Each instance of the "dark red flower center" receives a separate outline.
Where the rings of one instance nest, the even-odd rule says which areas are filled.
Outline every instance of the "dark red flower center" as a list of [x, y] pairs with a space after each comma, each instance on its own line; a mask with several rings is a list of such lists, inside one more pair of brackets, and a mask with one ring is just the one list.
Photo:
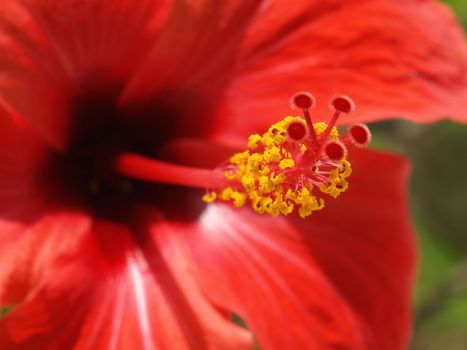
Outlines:
[[[159, 210], [164, 216], [180, 219], [190, 219], [197, 216], [205, 204], [198, 200], [201, 190], [173, 185], [170, 180], [145, 178], [119, 171], [116, 165], [119, 156], [126, 154], [135, 154], [161, 161], [175, 162], [168, 145], [174, 140], [186, 137], [200, 138], [206, 130], [201, 125], [197, 128], [186, 127], [183, 113], [176, 104], [166, 103], [167, 99], [162, 98], [134, 104], [123, 108], [118, 106], [118, 97], [121, 91], [116, 85], [91, 84], [92, 87], [80, 88], [72, 101], [70, 110], [72, 123], [69, 132], [69, 142], [67, 150], [63, 153], [53, 152], [48, 159], [41, 176], [48, 195], [53, 194], [52, 203], [57, 205], [76, 206], [90, 208], [96, 216], [119, 220], [124, 219], [136, 205], [148, 205]], [[142, 173], [153, 171], [159, 175], [159, 169], [140, 169]], [[123, 170], [134, 170], [133, 162]]]

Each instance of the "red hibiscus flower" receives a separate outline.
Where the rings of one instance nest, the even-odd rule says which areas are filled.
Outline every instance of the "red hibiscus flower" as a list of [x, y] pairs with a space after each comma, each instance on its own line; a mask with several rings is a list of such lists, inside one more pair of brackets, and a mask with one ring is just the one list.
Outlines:
[[[202, 203], [200, 186], [210, 187], [214, 168], [236, 148], [245, 146], [249, 134], [261, 132], [290, 113], [286, 101], [297, 91], [312, 90], [318, 102], [314, 119], [327, 118], [326, 103], [335, 93], [353, 96], [359, 112], [342, 117], [343, 124], [401, 116], [417, 121], [430, 121], [446, 115], [461, 118], [467, 89], [467, 56], [463, 35], [447, 9], [431, 0], [268, 1], [160, 0], [3, 0], [0, 6], [0, 306], [15, 309], [0, 321], [0, 349], [252, 349], [253, 334], [263, 349], [404, 349], [409, 336], [411, 290], [414, 276], [414, 243], [407, 211], [405, 185], [409, 166], [401, 157], [375, 151], [352, 149], [349, 156], [353, 170], [348, 191], [305, 220], [295, 216], [274, 218], [228, 204]], [[141, 155], [140, 169], [120, 163], [128, 153]], [[248, 330], [231, 322], [231, 314], [237, 314], [249, 325]]]

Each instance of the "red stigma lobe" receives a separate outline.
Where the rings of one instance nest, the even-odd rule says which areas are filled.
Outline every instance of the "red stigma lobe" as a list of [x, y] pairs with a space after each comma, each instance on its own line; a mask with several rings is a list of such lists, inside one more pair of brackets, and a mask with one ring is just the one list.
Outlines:
[[354, 124], [356, 125], [352, 125], [349, 129], [349, 136], [354, 145], [361, 147], [368, 145], [371, 141], [371, 132], [367, 126], [363, 124]]
[[305, 124], [300, 122], [293, 122], [291, 123], [290, 123], [287, 129], [287, 133], [290, 138], [297, 141], [301, 140], [306, 136], [307, 130]]
[[343, 143], [339, 141], [328, 141], [323, 147], [323, 151], [325, 155], [329, 160], [336, 161], [341, 161], [345, 158], [347, 154], [347, 150]]
[[349, 113], [353, 112], [355, 109], [355, 105], [353, 101], [353, 100], [346, 96], [342, 95], [339, 95], [335, 97], [330, 101], [330, 107], [336, 111], [336, 112]]
[[314, 107], [316, 103], [314, 96], [307, 92], [299, 92], [292, 97], [291, 102], [291, 107], [295, 109], [310, 109]]

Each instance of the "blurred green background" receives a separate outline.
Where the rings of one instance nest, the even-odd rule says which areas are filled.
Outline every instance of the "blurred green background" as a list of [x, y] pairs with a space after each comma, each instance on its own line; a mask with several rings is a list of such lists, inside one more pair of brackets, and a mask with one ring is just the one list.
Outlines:
[[[411, 350], [467, 350], [467, 126], [448, 121], [426, 125], [418, 125], [403, 121], [382, 122], [371, 126], [374, 136], [374, 145], [378, 148], [392, 149], [405, 155], [411, 160], [413, 169], [410, 185], [410, 201], [414, 223], [419, 238], [421, 261], [417, 289], [415, 295], [415, 310], [416, 320]], [[467, 0], [445, 0], [455, 11], [461, 23], [467, 30]]]

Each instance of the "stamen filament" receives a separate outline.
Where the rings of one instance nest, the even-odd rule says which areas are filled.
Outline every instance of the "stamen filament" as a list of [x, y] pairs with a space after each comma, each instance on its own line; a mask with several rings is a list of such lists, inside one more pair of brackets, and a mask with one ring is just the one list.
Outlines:
[[309, 131], [313, 147], [316, 148], [318, 144], [317, 136], [311, 118], [311, 114], [310, 116], [309, 110], [304, 108], [303, 111], [303, 112], [307, 126], [307, 127]]
[[327, 126], [327, 127], [320, 137], [320, 138], [319, 142], [322, 143], [328, 138], [340, 115], [340, 111], [336, 111]]
[[162, 183], [197, 188], [224, 188], [227, 182], [223, 172], [219, 170], [215, 170], [198, 168], [183, 166], [157, 160], [134, 153], [122, 153], [116, 157], [114, 165], [117, 172], [121, 175], [134, 179], [144, 181]]

